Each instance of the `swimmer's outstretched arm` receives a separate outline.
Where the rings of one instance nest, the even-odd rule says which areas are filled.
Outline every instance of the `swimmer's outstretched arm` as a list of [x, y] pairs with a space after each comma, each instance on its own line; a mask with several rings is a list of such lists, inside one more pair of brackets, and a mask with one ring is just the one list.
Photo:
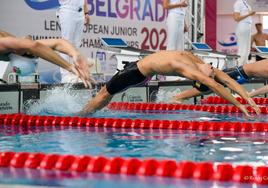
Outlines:
[[85, 107], [82, 110], [79, 114], [82, 115], [86, 115], [90, 113], [94, 113], [96, 111], [101, 109], [107, 105], [111, 100], [113, 96], [109, 94], [106, 88], [106, 86], [105, 86], [101, 88], [101, 89], [93, 99], [89, 100]]
[[215, 68], [214, 69], [216, 79], [228, 86], [229, 88], [238, 94], [244, 99], [248, 102], [249, 106], [250, 104], [251, 106], [258, 115], [260, 112], [260, 110], [244, 88], [234, 80], [228, 75], [222, 71], [219, 70]]
[[184, 77], [189, 78], [189, 79], [198, 81], [203, 84], [204, 84], [217, 94], [225, 99], [240, 109], [246, 116], [250, 117], [247, 110], [244, 105], [243, 105], [236, 100], [222, 85], [218, 83], [213, 79], [205, 75], [201, 72], [200, 71], [187, 67], [189, 68], [185, 68], [179, 72], [177, 73], [181, 73]]
[[250, 97], [254, 97], [259, 95], [263, 95], [267, 93], [268, 93], [268, 85], [266, 85], [256, 90], [249, 93]]
[[193, 97], [196, 97], [202, 95], [202, 93], [195, 88], [190, 88], [192, 89], [185, 90], [179, 93], [172, 97], [171, 102], [172, 103], [181, 103], [185, 100], [189, 99]]
[[80, 52], [70, 43], [67, 40], [63, 39], [43, 39], [41, 40], [36, 40], [36, 41], [41, 43], [57, 51], [68, 55], [73, 58], [76, 56], [80, 55]]
[[36, 56], [44, 59], [67, 70], [77, 75], [77, 76], [85, 78], [79, 72], [74, 65], [68, 63], [50, 48], [38, 42], [27, 39], [21, 39], [13, 37], [3, 37], [5, 38], [0, 38], [0, 53], [7, 53], [9, 52], [14, 53], [20, 55], [25, 54], [23, 53], [28, 52]]
[[93, 66], [88, 64], [86, 58], [70, 43], [66, 40], [62, 39], [46, 39], [42, 40], [37, 40], [37, 42], [39, 42], [57, 51], [68, 55], [73, 58], [75, 65], [78, 70], [83, 76], [88, 85], [91, 86], [90, 82], [95, 82], [90, 76], [90, 68]]
[[40, 57], [53, 63], [59, 66], [68, 70], [70, 70], [71, 66], [50, 48], [38, 42], [33, 41], [28, 39], [21, 39], [13, 37], [5, 37], [0, 39], [0, 50], [4, 52], [4, 51], [18, 54], [18, 55], [23, 54], [26, 52], [29, 52], [34, 55]]

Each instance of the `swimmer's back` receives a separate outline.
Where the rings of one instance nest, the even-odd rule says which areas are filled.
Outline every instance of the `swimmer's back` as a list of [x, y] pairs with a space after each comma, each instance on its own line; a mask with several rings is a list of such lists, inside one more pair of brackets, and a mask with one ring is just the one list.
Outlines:
[[151, 76], [155, 74], [173, 75], [177, 75], [177, 74], [174, 69], [174, 61], [175, 63], [177, 68], [184, 65], [189, 63], [190, 64], [192, 62], [187, 61], [187, 57], [188, 53], [187, 52], [179, 51], [159, 51], [144, 58], [138, 62], [138, 66], [141, 72], [146, 76]]

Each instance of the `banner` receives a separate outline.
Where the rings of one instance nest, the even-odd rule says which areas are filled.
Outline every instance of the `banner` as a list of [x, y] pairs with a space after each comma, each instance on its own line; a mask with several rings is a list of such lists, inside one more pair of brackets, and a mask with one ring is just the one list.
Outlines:
[[266, 0], [251, 0], [252, 2], [252, 6], [254, 11], [261, 12], [267, 12], [268, 10], [268, 1]]
[[[111, 58], [111, 54], [98, 48], [100, 45], [99, 37], [107, 37], [122, 38], [131, 46], [138, 48], [150, 50], [165, 50], [167, 35], [165, 22], [167, 14], [162, 5], [162, 0], [88, 0], [88, 4], [90, 16], [90, 25], [84, 27], [83, 36], [81, 43], [81, 49], [79, 49], [86, 57], [98, 59], [101, 64], [102, 72], [107, 75], [113, 74], [116, 69], [116, 61]], [[17, 36], [32, 35], [34, 39], [60, 38], [60, 27], [58, 19], [56, 17], [56, 11], [59, 5], [58, 0], [6, 0], [1, 2], [0, 11], [0, 29], [8, 31]], [[52, 65], [45, 62], [39, 64], [39, 70], [43, 82], [51, 83], [58, 80], [58, 67]]]
[[205, 18], [206, 16], [205, 23], [206, 27], [205, 28], [205, 34], [206, 42], [211, 48], [216, 49], [217, 29], [217, 0], [206, 0], [205, 3]]
[[[234, 21], [232, 16], [222, 15], [218, 15], [217, 18], [217, 50], [228, 54], [237, 54], [237, 38], [235, 32], [236, 26], [236, 22]], [[228, 27], [225, 26], [228, 25]]]

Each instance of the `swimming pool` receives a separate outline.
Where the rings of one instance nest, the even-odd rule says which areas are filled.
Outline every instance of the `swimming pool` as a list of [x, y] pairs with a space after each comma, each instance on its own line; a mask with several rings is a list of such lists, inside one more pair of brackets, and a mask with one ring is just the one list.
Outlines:
[[61, 154], [84, 155], [115, 157], [120, 156], [124, 158], [136, 158], [143, 159], [147, 158], [166, 159], [172, 159], [178, 161], [188, 160], [193, 161], [231, 162], [237, 164], [264, 165], [268, 165], [268, 150], [266, 147], [268, 140], [267, 133], [257, 133], [211, 132], [190, 131], [170, 130], [160, 130], [146, 129], [142, 130], [128, 129], [121, 129], [93, 127], [16, 127], [0, 126], [1, 130], [0, 151], [31, 152], [56, 153]]
[[[267, 165], [268, 159], [268, 151], [266, 147], [267, 140], [267, 132], [242, 132], [210, 131], [170, 129], [152, 129], [147, 127], [143, 129], [131, 128], [122, 128], [98, 126], [68, 126], [60, 124], [62, 126], [1, 126], [0, 151], [30, 152], [55, 153], [64, 155], [68, 154], [112, 157], [135, 158], [142, 160], [149, 158], [153, 158], [159, 160], [166, 160], [202, 162], [209, 161], [220, 163], [224, 162], [236, 165], [241, 165], [262, 166]], [[2, 169], [1, 183], [12, 184], [42, 185], [85, 187], [89, 186], [104, 187], [118, 186], [127, 187], [151, 187], [152, 185], [156, 187], [197, 187], [207, 187], [215, 185], [215, 182], [205, 182], [193, 180], [184, 180], [156, 177], [130, 177], [122, 175], [98, 174], [87, 173], [83, 174], [74, 174], [70, 172], [46, 171], [23, 169]], [[184, 110], [174, 111], [162, 111], [134, 112], [128, 111], [128, 112], [104, 110], [93, 115], [90, 119], [107, 118], [117, 118], [142, 120], [140, 119], [170, 120], [181, 121], [181, 120], [210, 122], [233, 121], [246, 121], [241, 114], [227, 115], [222, 113], [218, 114], [213, 113]], [[216, 182], [217, 185], [231, 186], [233, 183], [224, 183]], [[265, 118], [261, 121], [268, 122], [264, 115], [260, 115], [259, 118]], [[43, 111], [43, 115], [52, 115], [48, 112]], [[251, 121], [259, 121], [256, 119]]]

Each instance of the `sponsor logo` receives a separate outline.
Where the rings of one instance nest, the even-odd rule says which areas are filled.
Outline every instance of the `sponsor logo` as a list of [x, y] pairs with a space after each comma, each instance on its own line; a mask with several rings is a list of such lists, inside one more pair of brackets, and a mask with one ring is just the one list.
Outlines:
[[133, 94], [129, 94], [125, 92], [121, 95], [121, 102], [144, 102], [143, 98], [141, 97], [143, 96]]
[[58, 0], [25, 0], [26, 4], [30, 7], [35, 10], [44, 10], [56, 8], [60, 5], [59, 4]]
[[[123, 0], [107, 0], [103, 1], [87, 0], [90, 15], [94, 15], [100, 17], [119, 18], [123, 19], [127, 18], [133, 20], [139, 20], [144, 21], [148, 19], [157, 22], [164, 22], [167, 15], [167, 11], [163, 8], [162, 4], [162, 0], [134, 0], [136, 1], [130, 0], [129, 1]], [[56, 8], [59, 6], [58, 0], [24, 0], [28, 6], [35, 10], [44, 10]]]
[[12, 111], [13, 109], [12, 105], [7, 101], [5, 102], [0, 102], [0, 111]]
[[236, 33], [230, 33], [227, 40], [225, 41], [218, 41], [219, 44], [224, 47], [228, 47], [237, 46], [237, 38], [235, 34]]

